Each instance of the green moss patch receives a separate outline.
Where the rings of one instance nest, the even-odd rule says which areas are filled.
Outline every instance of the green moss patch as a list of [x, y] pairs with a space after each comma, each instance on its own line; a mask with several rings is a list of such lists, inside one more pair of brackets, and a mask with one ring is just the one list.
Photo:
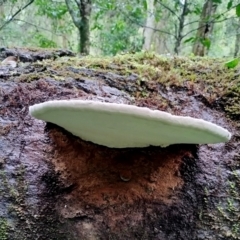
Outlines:
[[7, 234], [8, 227], [7, 220], [3, 218], [0, 218], [0, 239], [3, 240], [7, 240], [8, 238], [8, 232]]
[[[203, 96], [210, 104], [217, 103], [232, 117], [236, 118], [240, 118], [240, 69], [228, 69], [225, 65], [226, 59], [215, 59], [195, 57], [168, 57], [156, 55], [152, 53], [143, 52], [135, 54], [120, 55], [113, 57], [93, 57], [89, 56], [81, 58], [73, 57], [65, 57], [59, 58], [54, 61], [49, 59], [33, 64], [34, 68], [42, 69], [41, 73], [37, 72], [23, 75], [18, 78], [23, 82], [49, 77], [53, 79], [63, 81], [69, 78], [78, 79], [91, 77], [91, 80], [98, 79], [89, 75], [89, 70], [98, 73], [114, 73], [124, 77], [134, 74], [138, 77], [138, 82], [159, 83], [165, 86], [176, 86], [185, 88]], [[148, 97], [147, 93], [144, 97]]]

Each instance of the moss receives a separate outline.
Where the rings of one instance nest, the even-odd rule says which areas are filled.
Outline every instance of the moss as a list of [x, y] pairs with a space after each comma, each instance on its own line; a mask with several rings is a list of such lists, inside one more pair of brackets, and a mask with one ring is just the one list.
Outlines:
[[39, 73], [22, 74], [19, 78], [20, 81], [25, 81], [29, 82], [41, 78], [50, 78], [62, 81], [71, 78], [77, 80], [90, 77], [93, 80], [99, 78], [99, 74], [111, 72], [124, 77], [134, 74], [138, 76], [138, 82], [144, 81], [151, 82], [157, 82], [167, 86], [175, 86], [184, 87], [202, 95], [210, 104], [217, 101], [222, 103], [224, 109], [230, 116], [239, 118], [240, 114], [240, 109], [239, 105], [240, 99], [240, 80], [239, 69], [229, 69], [224, 66], [226, 59], [217, 59], [194, 57], [168, 57], [157, 55], [153, 53], [143, 52], [134, 54], [118, 55], [114, 57], [95, 57], [89, 56], [80, 58], [74, 57], [65, 57], [59, 58], [54, 61], [50, 59], [33, 64], [34, 68], [43, 68]]
[[0, 218], [0, 239], [2, 240], [6, 240], [8, 239], [8, 235], [7, 230], [8, 232], [8, 227], [7, 220], [3, 218]]
[[239, 218], [240, 196], [239, 192], [240, 184], [240, 175], [236, 171], [232, 171], [232, 179], [228, 182], [228, 186], [226, 189], [226, 193], [220, 198], [215, 198], [215, 201], [213, 201], [212, 196], [206, 193], [205, 202], [205, 209], [201, 214], [201, 221], [203, 221], [203, 224], [208, 226], [210, 224], [212, 230], [217, 230], [218, 234], [219, 234], [225, 239], [240, 239], [240, 225]]

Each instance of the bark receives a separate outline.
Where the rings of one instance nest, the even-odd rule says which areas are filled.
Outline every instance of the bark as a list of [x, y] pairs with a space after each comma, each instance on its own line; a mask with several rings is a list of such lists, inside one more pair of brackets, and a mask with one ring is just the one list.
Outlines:
[[239, 17], [238, 22], [237, 31], [235, 43], [234, 56], [235, 57], [237, 57], [240, 53], [240, 19]]
[[79, 51], [81, 55], [88, 55], [90, 51], [90, 20], [92, 5], [92, 1], [90, 0], [76, 0], [74, 1], [77, 6], [78, 10], [78, 12], [75, 11], [74, 6], [75, 6], [72, 2], [71, 0], [65, 0], [69, 12], [72, 18], [73, 22], [77, 28], [79, 32], [79, 39], [80, 37], [79, 45]]
[[[32, 51], [25, 49], [0, 49], [0, 58], [18, 53], [20, 61], [30, 61], [14, 69], [0, 66], [0, 216], [0, 239], [22, 240], [43, 239], [71, 240], [130, 239], [190, 240], [221, 239], [236, 240], [240, 237], [239, 218], [240, 196], [240, 150], [239, 125], [240, 113], [230, 120], [222, 106], [236, 102], [237, 94], [229, 88], [226, 98], [219, 98], [215, 101], [210, 101], [212, 94], [219, 91], [219, 82], [229, 75], [229, 70], [215, 60], [211, 62], [204, 59], [200, 62], [196, 59], [194, 67], [191, 61], [176, 58], [172, 59], [162, 59], [148, 54], [131, 57], [109, 64], [102, 63], [102, 58], [94, 59], [92, 64], [86, 59], [70, 58], [71, 52], [50, 50]], [[189, 144], [178, 144], [163, 148], [157, 147], [114, 149], [101, 146], [77, 138], [58, 126], [34, 119], [28, 113], [29, 106], [43, 101], [72, 98], [97, 100], [118, 103], [123, 103], [167, 111], [173, 114], [207, 119], [230, 130], [234, 135], [229, 143], [199, 145]], [[121, 174], [125, 171], [131, 173], [131, 180], [127, 182], [121, 181]], [[178, 82], [180, 74], [184, 74], [179, 62], [189, 71]], [[191, 74], [195, 74], [202, 80], [192, 82]], [[204, 79], [213, 79], [214, 71], [216, 80], [205, 83]], [[152, 74], [154, 68], [160, 69], [156, 74]], [[148, 81], [141, 81], [144, 73]], [[238, 83], [229, 78], [231, 85]], [[68, 61], [60, 57], [68, 56]], [[134, 66], [141, 65], [139, 70]]]
[[154, 0], [148, 0], [147, 3], [147, 14], [146, 27], [144, 29], [144, 34], [143, 32], [144, 40], [143, 50], [150, 50], [151, 48], [152, 38], [154, 31], [155, 24], [154, 7]]
[[184, 27], [185, 17], [187, 15], [188, 11], [188, 2], [189, 1], [185, 0], [182, 7], [182, 11], [181, 15], [178, 20], [179, 20], [179, 23], [177, 31], [175, 44], [174, 51], [175, 54], [179, 54], [179, 50], [181, 43], [181, 42], [183, 38], [183, 31]]
[[202, 56], [206, 55], [208, 51], [210, 46], [208, 46], [208, 47], [203, 44], [203, 41], [209, 41], [210, 38], [213, 30], [214, 24], [211, 20], [212, 15], [216, 12], [217, 6], [212, 0], [207, 0], [204, 5], [202, 11], [200, 19], [199, 24], [198, 30], [196, 36], [196, 40], [194, 44], [193, 49], [192, 51], [194, 55], [198, 56]]

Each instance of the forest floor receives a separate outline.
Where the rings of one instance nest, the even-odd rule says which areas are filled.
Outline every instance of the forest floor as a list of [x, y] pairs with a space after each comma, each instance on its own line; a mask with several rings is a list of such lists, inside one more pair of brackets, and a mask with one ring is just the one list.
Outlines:
[[[224, 60], [211, 59], [156, 56], [150, 53], [140, 53], [133, 55], [124, 55], [111, 58], [73, 57], [72, 52], [18, 49], [0, 49], [2, 58], [12, 54], [19, 54], [20, 63], [17, 68], [0, 66], [0, 240], [47, 239], [145, 239], [178, 240], [208, 239], [225, 240], [240, 239], [240, 146], [240, 69], [227, 69], [224, 65]], [[229, 130], [233, 136], [227, 144], [188, 145], [184, 144], [173, 145], [165, 148], [153, 147], [130, 149], [112, 149], [81, 140], [56, 125], [33, 119], [28, 112], [29, 106], [49, 100], [66, 99], [73, 98], [122, 103], [166, 111], [173, 114], [200, 118], [217, 124]], [[127, 183], [121, 179], [122, 175], [131, 177]]]

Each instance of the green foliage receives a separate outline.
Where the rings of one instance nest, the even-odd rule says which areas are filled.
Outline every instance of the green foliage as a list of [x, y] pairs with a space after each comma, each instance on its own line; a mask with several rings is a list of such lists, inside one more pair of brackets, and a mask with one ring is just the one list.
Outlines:
[[235, 58], [235, 59], [229, 61], [225, 63], [225, 66], [228, 68], [234, 68], [239, 64], [240, 60], [239, 58]]
[[67, 7], [64, 3], [55, 1], [43, 0], [35, 0], [35, 3], [37, 7], [38, 5], [38, 10], [37, 14], [38, 14], [41, 16], [46, 16], [53, 19], [60, 19], [68, 12]]
[[233, 0], [230, 0], [227, 5], [227, 10], [230, 10], [231, 9], [233, 4]]
[[186, 43], [191, 42], [191, 43], [196, 41], [196, 38], [195, 37], [191, 37], [187, 39], [183, 42]]
[[0, 218], [0, 239], [3, 240], [7, 240], [8, 238], [7, 229], [8, 225], [6, 219], [2, 218]]
[[203, 45], [208, 49], [210, 49], [211, 43], [210, 39], [206, 38], [204, 39], [202, 39], [200, 40]]
[[133, 28], [133, 31], [129, 31], [129, 30], [126, 26], [126, 22], [125, 24], [122, 20], [118, 20], [120, 21], [114, 22], [108, 26], [110, 30], [111, 31], [101, 31], [99, 36], [100, 36], [101, 41], [100, 48], [105, 55], [115, 55], [120, 52], [127, 51], [140, 51], [142, 47], [142, 38], [140, 37], [135, 37], [132, 35], [136, 34], [136, 33]]
[[[208, 54], [215, 57], [224, 56], [233, 56], [234, 52], [236, 35], [239, 23], [236, 17], [240, 17], [240, 7], [239, 0], [212, 0], [217, 7], [216, 14], [206, 18], [205, 21], [214, 21], [214, 31], [210, 39], [199, 40], [196, 35], [203, 6], [203, 1], [200, 0], [188, 1], [187, 11], [184, 15], [185, 19], [182, 30], [179, 34], [179, 24], [184, 5], [183, 1], [158, 0], [154, 2], [154, 9], [155, 25], [152, 26], [154, 33], [151, 46], [158, 53], [174, 52], [174, 45], [178, 36], [182, 37], [181, 42], [187, 43], [179, 46], [180, 54], [185, 55], [191, 54], [193, 44], [198, 40], [209, 50]], [[36, 0], [30, 6], [19, 13], [14, 20], [1, 30], [0, 35], [0, 45], [22, 46], [61, 47], [75, 49], [79, 46], [78, 31], [74, 25], [68, 11], [65, 1], [45, 0]], [[148, 7], [148, 0], [125, 0], [121, 1], [113, 0], [94, 0], [92, 5], [91, 28], [91, 45], [93, 54], [115, 55], [120, 52], [139, 51], [143, 48], [143, 33], [146, 22]], [[25, 5], [27, 1], [7, 0], [0, 1], [0, 6], [3, 6], [4, 11], [0, 11], [0, 30], [5, 21]], [[76, 5], [74, 0], [71, 2]], [[77, 6], [75, 10], [78, 11]]]
[[222, 4], [222, 0], [212, 0], [212, 2], [220, 4], [221, 2]]
[[54, 41], [50, 40], [42, 34], [40, 33], [36, 33], [38, 34], [35, 34], [34, 38], [36, 39], [38, 43], [38, 47], [47, 48], [56, 48], [57, 46], [57, 45]]
[[148, 5], [146, 0], [144, 0], [143, 3], [144, 10], [147, 10], [147, 7]]
[[239, 3], [236, 7], [236, 14], [239, 18], [240, 16], [240, 5]]
[[200, 7], [196, 6], [193, 10], [192, 12], [196, 14], [196, 15], [200, 15], [202, 11], [202, 9]]
[[183, 42], [185, 43], [189, 43], [187, 42], [193, 43], [199, 40], [203, 46], [204, 46], [208, 49], [210, 49], [211, 44], [211, 40], [208, 38], [204, 38], [204, 39], [193, 37], [191, 37], [187, 39]]
[[146, 1], [144, 5], [140, 4], [134, 4], [131, 2], [118, 3], [113, 0], [111, 1], [96, 1], [96, 8], [93, 17], [93, 23], [92, 30], [95, 30], [97, 35], [97, 40], [93, 43], [94, 47], [101, 50], [102, 54], [107, 55], [115, 55], [120, 52], [139, 51], [142, 49], [143, 40], [142, 35], [138, 34], [139, 26], [144, 24], [145, 9]]

